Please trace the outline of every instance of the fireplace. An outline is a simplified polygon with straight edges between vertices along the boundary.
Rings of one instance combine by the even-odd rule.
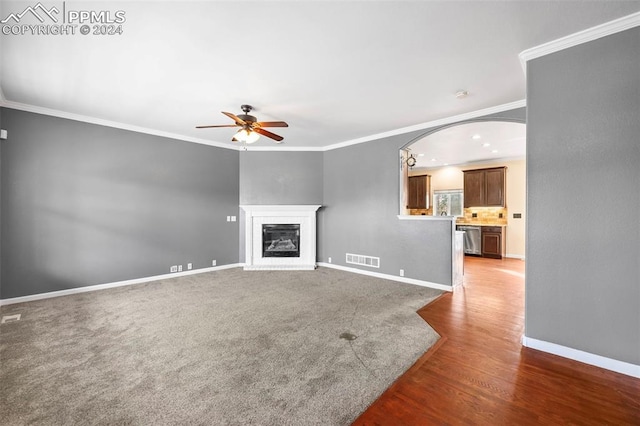
[[[263,257],[300,257],[300,224],[262,224],[262,245],[263,249],[262,254]]]
[[[245,239],[245,270],[313,270],[316,266],[316,212],[321,205],[240,205],[245,213],[245,225],[244,229]]]

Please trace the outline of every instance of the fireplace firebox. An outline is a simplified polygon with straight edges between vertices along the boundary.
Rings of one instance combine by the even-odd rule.
[[[262,240],[263,246],[262,257],[300,257],[300,224],[262,224]]]

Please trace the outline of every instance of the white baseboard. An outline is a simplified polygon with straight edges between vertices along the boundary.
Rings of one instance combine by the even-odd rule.
[[[88,292],[144,283],[164,279],[198,274],[213,271],[241,267],[245,264],[242,263],[233,264],[210,267],[180,272],[140,278],[116,282],[80,287],[69,289],[31,295],[4,299],[0,299],[0,306],[33,301]]]
[[[332,268],[354,273],[370,276],[378,278],[391,280],[415,285],[432,288],[445,291],[452,292],[454,287],[441,284],[420,280],[405,277],[401,277],[377,272],[370,271],[328,263],[318,262],[318,266]]]
[[[505,257],[508,258],[512,258],[516,259],[525,260],[525,255],[513,254],[506,254]]]
[[[637,378],[640,378],[640,365],[633,364],[613,359],[552,343],[536,339],[523,336],[522,341],[523,346],[563,357],[623,374]]]

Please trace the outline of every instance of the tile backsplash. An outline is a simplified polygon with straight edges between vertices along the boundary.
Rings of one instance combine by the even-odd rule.
[[[507,225],[507,208],[497,207],[475,207],[473,208],[464,208],[464,217],[458,217],[456,221],[458,223],[466,223],[482,225]],[[427,209],[409,209],[409,215],[426,215],[431,216],[433,213],[432,208]],[[503,217],[499,217],[501,213]]]
[[[473,208],[464,208],[464,216],[457,219],[457,222],[477,224],[488,224],[507,225],[507,209],[502,207],[477,207]]]
[[[432,209],[431,207],[428,209],[410,209],[409,212],[410,215],[428,215],[428,216],[432,215]]]

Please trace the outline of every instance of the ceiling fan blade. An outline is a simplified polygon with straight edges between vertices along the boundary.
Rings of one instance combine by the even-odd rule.
[[[260,127],[288,127],[288,125],[286,122],[282,121],[273,121],[269,122],[261,122],[255,123]]]
[[[222,111],[222,113],[227,116],[233,120],[238,124],[243,125],[247,124],[246,122],[235,115],[231,113]]]
[[[200,126],[196,126],[196,128],[224,128],[233,127],[237,127],[236,123],[232,125],[210,125]]]
[[[284,138],[278,135],[263,129],[259,127],[257,127],[252,130],[255,131],[255,132],[279,142],[283,140]]]

